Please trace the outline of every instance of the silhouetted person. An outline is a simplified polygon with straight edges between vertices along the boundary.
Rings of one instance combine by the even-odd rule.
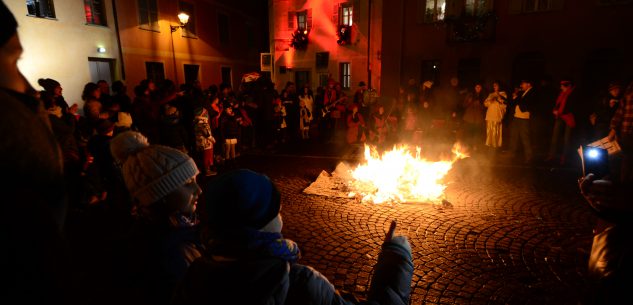
[[[0,289],[0,304],[64,304],[73,303],[70,299],[72,287],[70,281],[73,272],[67,259],[66,247],[61,234],[65,216],[65,188],[63,183],[62,162],[59,147],[49,127],[48,112],[44,111],[41,102],[31,95],[35,92],[18,69],[17,63],[23,51],[16,31],[17,22],[4,3],[0,1],[0,102],[2,106],[0,113],[0,161],[2,208],[0,243],[2,247],[0,259],[0,273],[7,279]]]

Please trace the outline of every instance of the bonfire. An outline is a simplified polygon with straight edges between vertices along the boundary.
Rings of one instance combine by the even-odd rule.
[[[419,202],[440,203],[444,197],[444,192],[447,185],[444,178],[457,160],[467,157],[460,149],[457,143],[452,150],[452,155],[449,160],[437,161],[430,161],[420,156],[421,149],[419,147],[414,150],[406,146],[394,147],[394,149],[380,154],[366,144],[364,154],[365,160],[350,172],[352,179],[348,180],[349,196],[359,198],[362,202],[366,202],[379,204],[388,202],[393,203],[409,202],[410,203]]]

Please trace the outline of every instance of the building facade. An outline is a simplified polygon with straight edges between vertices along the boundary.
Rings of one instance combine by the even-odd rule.
[[[390,43],[383,44],[383,54],[394,54],[398,60],[389,63],[389,73],[383,64],[383,77],[400,81],[389,84],[389,94],[396,94],[397,86],[411,78],[417,81],[432,80],[445,85],[451,77],[457,76],[465,86],[479,79],[489,85],[495,78],[504,81],[510,86],[521,78],[550,79],[554,81],[563,76],[572,77],[581,86],[588,90],[605,90],[607,83],[613,80],[626,80],[632,76],[633,66],[629,39],[633,34],[633,28],[628,20],[633,14],[633,0],[593,0],[581,1],[559,0],[405,0],[391,2],[383,11],[383,19],[403,20],[384,24],[383,33],[396,33],[401,37],[390,37]]]
[[[267,49],[267,15],[261,12],[266,10],[266,2],[254,0],[239,1],[217,0],[196,0],[176,1],[168,0],[115,0],[117,13],[125,78],[129,84],[134,85],[147,78],[157,81],[168,79],[180,84],[199,80],[204,88],[214,84],[227,83],[237,87],[243,74],[259,70],[259,54]],[[181,28],[178,14],[184,11],[189,17],[188,22]]]
[[[270,53],[272,60],[270,68],[273,80],[279,88],[289,81],[295,82],[298,87],[307,85],[314,89],[318,86],[324,86],[330,77],[341,84],[344,89],[354,89],[360,81],[369,83],[376,88],[380,88],[381,74],[379,59],[381,40],[381,13],[382,1],[352,0],[269,0],[270,22]]]
[[[36,81],[41,78],[51,78],[57,80],[62,86],[64,95],[68,103],[82,105],[81,94],[85,84],[103,79],[109,82],[120,78],[120,64],[113,9],[110,1],[90,0],[78,1],[26,0],[4,0],[18,22],[18,32],[24,51],[22,57],[18,63],[20,69],[30,83],[37,89],[42,89]]]

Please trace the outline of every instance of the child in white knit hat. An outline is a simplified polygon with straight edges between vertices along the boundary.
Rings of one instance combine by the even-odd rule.
[[[199,240],[198,222],[195,211],[201,190],[196,181],[196,177],[199,172],[194,161],[187,155],[173,148],[157,145],[150,145],[140,132],[126,131],[112,139],[110,146],[113,157],[121,164],[124,181],[133,199],[139,219],[139,238],[131,244],[130,256],[134,265],[141,265],[131,276],[146,293],[144,297],[157,301],[147,303],[163,303],[170,298],[172,292],[193,260],[201,255],[202,246]]]

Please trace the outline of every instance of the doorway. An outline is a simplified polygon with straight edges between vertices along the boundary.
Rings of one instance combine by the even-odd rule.
[[[108,82],[108,84],[112,84],[113,78],[114,78],[113,71],[112,67],[114,63],[114,59],[89,58],[89,66],[90,76],[91,82],[96,83],[100,80],[104,80]]]
[[[310,86],[310,71],[295,71],[295,81],[297,90],[304,87],[306,85]]]

